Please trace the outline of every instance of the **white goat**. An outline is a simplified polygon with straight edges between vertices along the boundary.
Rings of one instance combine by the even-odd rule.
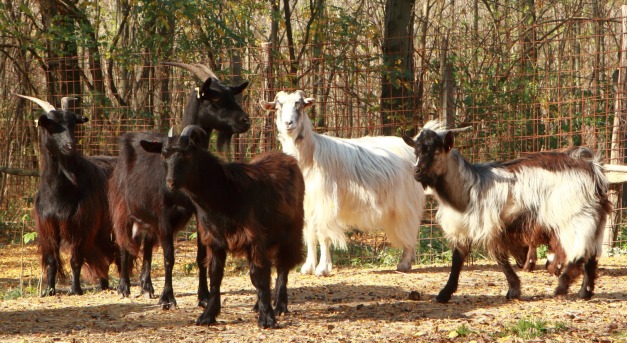
[[[497,163],[472,164],[465,160],[453,146],[454,140],[453,130],[446,130],[441,122],[433,121],[428,123],[416,138],[403,137],[408,145],[414,147],[416,156],[415,179],[431,189],[439,204],[436,218],[454,248],[451,273],[448,282],[436,298],[437,302],[448,302],[457,288],[459,276],[464,260],[472,246],[484,247],[503,269],[509,285],[507,299],[520,298],[520,280],[509,263],[508,256],[517,253],[527,246],[547,243],[554,248],[563,249],[566,264],[561,273],[555,295],[565,295],[571,283],[580,274],[583,266],[584,279],[579,294],[580,298],[589,299],[593,293],[596,272],[606,220],[612,209],[607,197],[608,184],[598,160],[588,148],[573,148],[566,152],[544,152],[532,154],[516,160]]]
[[[425,199],[424,191],[421,185],[412,179],[413,151],[398,137],[366,137],[354,139],[337,138],[315,133],[305,110],[314,103],[314,98],[305,98],[304,92],[300,90],[292,93],[279,92],[273,102],[260,101],[261,106],[267,111],[276,111],[276,123],[283,151],[297,158],[306,183],[305,200],[305,224],[304,234],[307,247],[307,258],[300,273],[329,276],[333,267],[329,249],[331,243],[340,248],[347,247],[344,231],[350,225],[366,230],[383,229],[392,245],[403,248],[403,253],[397,267],[398,271],[409,271],[415,258],[415,246]],[[318,242],[321,249],[320,263],[316,266]]]

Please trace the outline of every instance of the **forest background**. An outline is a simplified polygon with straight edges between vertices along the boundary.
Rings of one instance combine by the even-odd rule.
[[[257,106],[260,99],[272,100],[277,91],[301,89],[317,101],[309,113],[317,131],[342,137],[412,134],[427,120],[439,118],[452,127],[472,125],[472,132],[460,136],[456,144],[472,162],[512,159],[530,152],[586,145],[596,148],[607,163],[623,164],[625,153],[625,56],[626,16],[622,1],[563,0],[457,1],[431,0],[366,0],[354,1],[306,0],[226,1],[178,0],[0,0],[0,209],[0,234],[6,241],[34,240],[30,214],[38,180],[39,152],[34,121],[42,111],[14,93],[40,97],[58,106],[62,96],[77,96],[73,110],[91,118],[78,133],[83,153],[114,155],[117,151],[117,138],[125,131],[152,130],[164,132],[179,123],[188,93],[200,83],[188,72],[160,64],[165,61],[208,64],[226,84],[251,83],[239,101],[254,121],[250,131],[239,136],[226,159],[246,160],[255,153],[278,148],[272,117]],[[425,216],[419,253],[423,262],[438,260],[449,252],[439,230],[432,222],[433,203]],[[627,242],[627,227],[623,221],[622,183],[611,186],[616,210],[606,238],[607,247],[621,251]],[[358,258],[373,256],[386,241],[375,236],[375,249],[357,253]],[[371,243],[372,237],[356,232],[350,237]]]

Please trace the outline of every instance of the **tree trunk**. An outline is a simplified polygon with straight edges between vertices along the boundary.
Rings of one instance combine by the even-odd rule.
[[[405,126],[413,121],[415,99],[414,90],[413,38],[413,24],[415,0],[387,0],[385,9],[383,45],[382,49],[383,55],[381,94],[380,99],[382,135],[392,135],[396,126]]]

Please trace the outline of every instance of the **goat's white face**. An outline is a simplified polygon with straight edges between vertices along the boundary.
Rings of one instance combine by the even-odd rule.
[[[303,120],[309,120],[307,116],[304,112],[304,109],[315,103],[313,98],[305,98],[303,91],[298,90],[292,93],[287,93],[282,91],[277,94],[274,102],[266,102],[262,100],[260,103],[265,110],[272,110],[276,111],[276,117],[275,121],[277,128],[280,133],[290,135],[300,130],[294,130],[300,126]]]

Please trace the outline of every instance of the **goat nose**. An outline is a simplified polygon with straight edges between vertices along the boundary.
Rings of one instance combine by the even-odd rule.
[[[175,189],[175,181],[172,179],[168,179],[166,180],[166,184],[168,188],[168,189],[173,190]]]
[[[422,172],[422,168],[417,166],[415,168],[415,172],[416,174],[420,174]]]
[[[64,144],[64,148],[69,151],[72,151],[74,148],[74,144],[71,142],[67,142]]]
[[[291,121],[285,121],[285,125],[288,126],[292,125],[293,123],[293,121],[289,120]]]
[[[244,116],[241,120],[244,124],[248,124],[250,123],[250,119],[249,116]]]

